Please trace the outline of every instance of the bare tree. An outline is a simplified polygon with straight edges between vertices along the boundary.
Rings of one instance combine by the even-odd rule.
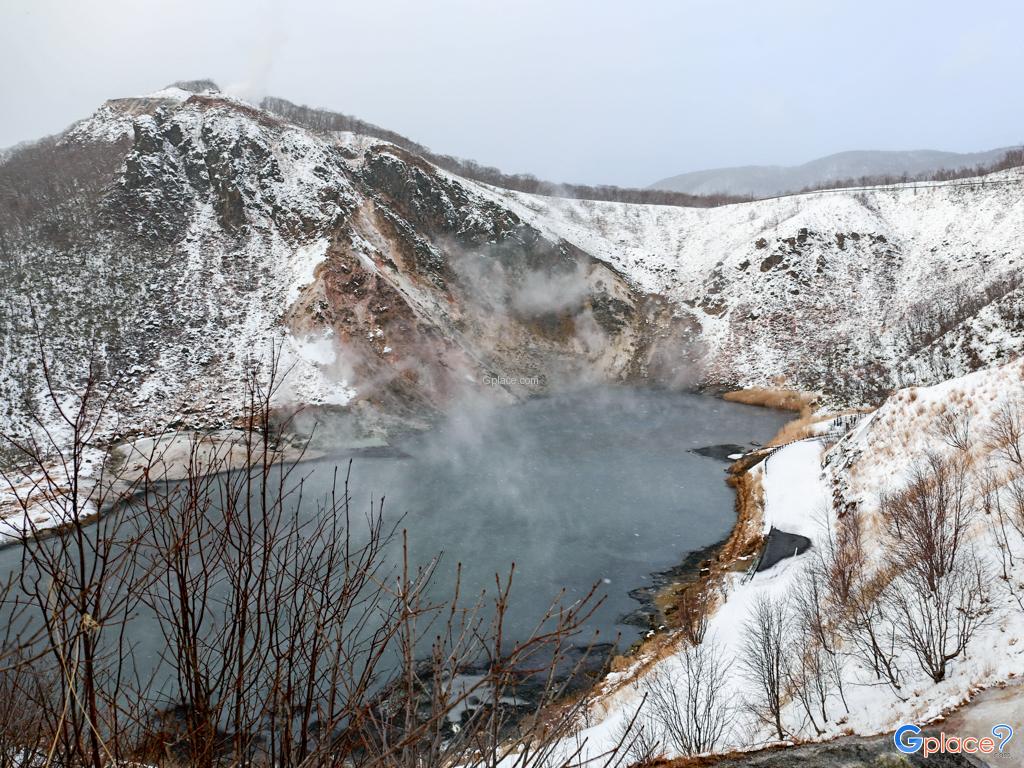
[[[985,434],[985,442],[994,453],[1020,469],[1024,469],[1024,411],[1017,400],[1005,400],[996,410]]]
[[[1021,582],[1018,565],[1024,557],[1024,476],[1014,475],[1007,479],[999,476],[991,470],[985,475],[983,496],[986,512],[995,516],[994,524],[991,529],[1000,553],[1002,579],[1009,593],[1021,609],[1024,610],[1024,586]]]
[[[880,684],[888,685],[898,698],[905,699],[902,689],[904,673],[898,660],[899,646],[897,629],[891,613],[891,605],[883,599],[888,584],[884,576],[869,577],[864,576],[854,592],[844,619],[843,636],[850,639],[854,655],[871,668]]]
[[[807,721],[816,734],[821,735],[828,720],[827,703],[832,690],[833,682],[827,654],[807,635],[797,634],[788,652],[789,660],[786,666],[785,696],[799,702]]]
[[[897,494],[882,499],[880,511],[889,533],[887,563],[893,577],[885,589],[884,601],[890,605],[900,643],[913,653],[923,670],[936,682],[945,679],[949,662],[961,655],[990,612],[986,572],[970,541],[970,527],[979,509],[970,488],[967,464],[961,457],[949,461],[932,453],[916,465],[907,486]]]
[[[752,615],[744,627],[744,639],[740,664],[745,676],[755,687],[756,697],[747,702],[749,709],[759,721],[774,728],[780,741],[786,736],[781,717],[788,674],[787,660],[790,620],[786,603],[766,595],[760,595],[755,602]]]
[[[888,685],[900,697],[902,674],[896,662],[897,648],[895,632],[881,597],[886,584],[886,575],[871,574],[864,542],[862,512],[856,507],[851,507],[831,525],[826,528],[829,532],[818,551],[819,563],[826,599],[835,615],[836,631],[842,638],[849,639],[853,654],[873,670],[880,683]]]
[[[713,751],[732,727],[736,713],[732,704],[725,695],[729,664],[724,660],[720,651],[712,642],[696,646],[686,646],[673,661],[674,667],[660,666],[645,676],[641,684],[646,696],[647,718],[643,722],[659,734],[659,741],[685,755],[695,755]]]
[[[894,580],[887,595],[900,619],[896,624],[898,635],[903,645],[913,652],[921,668],[937,683],[945,679],[949,663],[963,653],[989,613],[986,575],[979,560],[972,553],[964,554],[936,584],[930,584],[919,569],[909,568]]]
[[[819,713],[823,724],[828,721],[828,700],[834,691],[838,694],[848,713],[843,684],[842,640],[839,633],[839,617],[827,594],[824,573],[820,558],[811,564],[794,592],[794,607],[796,631],[796,642],[791,656],[798,660],[791,670],[791,685],[794,695],[802,704],[813,727],[818,730],[815,718]]]
[[[977,512],[977,505],[970,488],[968,464],[961,458],[947,460],[936,454],[928,454],[912,468],[909,484],[898,493],[880,498],[880,514],[889,534],[889,560],[898,570],[907,567],[915,569],[929,589],[937,589],[939,581],[955,567],[961,554],[967,548],[970,525]]]

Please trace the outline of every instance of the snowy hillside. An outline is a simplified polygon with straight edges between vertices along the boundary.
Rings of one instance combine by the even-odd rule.
[[[603,263],[522,223],[515,215],[390,144],[354,135],[317,135],[211,91],[195,94],[173,87],[150,96],[112,101],[60,137],[25,148],[4,164],[0,184],[17,203],[4,210],[3,256],[8,276],[2,295],[4,421],[17,429],[28,411],[46,408],[38,359],[40,340],[61,385],[80,380],[91,358],[108,381],[119,380],[115,402],[119,431],[158,429],[173,422],[206,428],[226,424],[240,411],[242,369],[277,354],[288,375],[276,399],[282,404],[348,404],[354,397],[375,412],[394,419],[442,406],[466,386],[480,388],[487,373],[555,385],[560,379],[619,379],[644,366],[652,346],[641,330],[649,318],[667,311],[648,303]],[[514,396],[539,385],[510,385]]]
[[[1019,168],[980,180],[816,194],[703,209],[565,200],[510,192],[456,177],[385,141],[355,134],[311,130],[222,95],[206,82],[180,84],[147,96],[113,100],[60,136],[16,149],[0,167],[0,251],[6,276],[0,304],[2,423],[18,430],[31,410],[46,410],[39,360],[40,341],[62,386],[80,381],[91,358],[105,381],[118,382],[109,433],[158,430],[171,423],[206,428],[229,425],[240,412],[242,369],[276,354],[289,373],[276,401],[284,405],[350,405],[369,433],[416,421],[470,389],[506,398],[588,382],[645,381],[674,386],[781,385],[824,392],[835,402],[876,401],[895,385],[931,383],[1009,358],[1021,351],[1024,323],[1019,273],[1024,254],[1024,186]],[[488,374],[513,383],[497,389],[481,383]]]
[[[627,669],[611,676],[593,708],[593,724],[580,735],[594,755],[611,744],[647,696],[639,721],[660,737],[666,755],[687,753],[659,712],[661,681],[672,680],[682,720],[697,712],[716,715],[723,723],[713,751],[753,748],[778,741],[826,740],[844,735],[893,732],[900,724],[933,722],[986,688],[1011,685],[1004,699],[1020,701],[1019,674],[1024,665],[1024,586],[1019,559],[1024,556],[1024,463],[1024,366],[1017,362],[926,388],[900,390],[874,412],[860,419],[840,440],[812,437],[781,448],[748,472],[762,492],[757,514],[763,535],[773,527],[811,538],[813,548],[758,573],[725,572],[710,585],[715,605],[702,643],[695,648],[679,632],[649,660],[641,656]],[[776,620],[778,721],[765,701],[765,680],[748,661],[765,648],[765,616]],[[688,698],[698,682],[708,691],[713,686],[725,709],[712,711]],[[918,579],[918,564],[941,561],[933,588]],[[940,542],[933,551],[920,543],[927,534]],[[898,519],[912,529],[896,530]],[[717,660],[714,676],[707,658]]]
[[[822,192],[708,209],[693,209],[540,198],[500,191],[495,196],[551,237],[560,237],[612,264],[642,290],[662,294],[699,322],[706,360],[704,381],[733,385],[762,385],[780,381],[798,388],[831,390],[848,400],[872,400],[890,386],[935,382],[1013,357],[1024,347],[1024,311],[1019,277],[1024,254],[1024,172],[1016,168],[985,179],[877,188],[866,192]]]

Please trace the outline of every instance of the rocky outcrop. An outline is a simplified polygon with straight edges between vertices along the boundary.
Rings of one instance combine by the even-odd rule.
[[[667,381],[651,328],[672,329],[671,306],[639,291],[613,268],[570,243],[548,236],[469,184],[390,144],[318,135],[203,88],[204,92],[109,103],[62,139],[66,152],[111,146],[123,154],[91,197],[95,212],[77,221],[85,247],[68,248],[22,226],[5,252],[6,262],[34,278],[30,293],[8,298],[4,321],[9,360],[32,361],[27,321],[32,305],[54,308],[43,334],[69,384],[90,354],[101,359],[110,381],[120,379],[116,409],[120,422],[145,431],[173,422],[201,427],[229,424],[241,405],[239,371],[256,358],[279,355],[291,378],[278,396],[282,404],[341,404],[355,400],[411,420],[456,401],[468,389],[506,399],[577,383],[646,379]],[[9,396],[8,424],[23,420],[41,386],[29,363],[5,366],[4,389]],[[87,337],[76,317],[103,306],[115,315],[106,330],[91,326]],[[69,277],[80,295],[72,307],[61,297]],[[73,257],[82,267],[71,272],[47,268]]]

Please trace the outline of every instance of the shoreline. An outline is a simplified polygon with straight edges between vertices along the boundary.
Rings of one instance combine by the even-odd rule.
[[[785,422],[765,446],[748,452],[727,465],[725,483],[735,490],[734,507],[736,518],[728,535],[720,541],[688,554],[679,565],[652,575],[671,574],[676,577],[661,585],[651,597],[656,612],[654,616],[662,626],[637,641],[624,652],[611,660],[610,672],[629,672],[603,692],[608,693],[631,681],[678,645],[682,628],[681,614],[687,613],[685,602],[691,595],[700,596],[696,609],[712,614],[725,600],[722,582],[725,575],[753,565],[764,542],[762,530],[763,494],[759,478],[747,471],[766,458],[768,449],[797,424],[805,423],[814,395],[790,390],[763,389],[752,388],[717,392],[714,396],[724,400],[794,413],[794,418]]]
[[[769,455],[769,450],[760,450],[747,455],[730,465],[728,482],[736,489],[737,524],[701,578],[677,586],[666,593],[665,600],[673,599],[694,586],[717,599],[708,605],[708,615],[715,616],[732,599],[733,591],[743,592],[745,587],[738,566],[749,550],[764,539],[765,515],[775,515],[776,487],[772,485],[770,499],[761,484],[761,471],[754,468]],[[801,739],[789,744],[763,742],[746,748],[732,747],[719,753],[692,758],[675,758],[665,763],[672,766],[745,766],[754,764],[782,768],[797,760],[809,760],[808,765],[828,765],[833,758],[848,757],[846,750],[851,747],[879,757],[889,757],[894,727],[890,722],[874,723],[869,719],[847,730]],[[993,722],[1013,722],[1005,716],[1011,711],[1018,717],[1024,710],[1024,689],[1018,675],[1011,671],[1007,678],[995,682],[984,680],[970,683],[944,701],[939,697],[930,702],[930,710],[903,717],[902,722],[916,722],[926,733],[948,732],[958,736],[986,733]],[[615,698],[630,685],[637,686],[639,680],[655,666],[679,651],[688,641],[680,626],[675,630],[651,639],[640,647],[633,658],[625,658],[599,691],[594,707],[606,713],[616,711]],[[834,436],[825,424],[820,424],[808,437],[816,432],[824,440]],[[834,419],[839,428],[847,424],[847,419]],[[811,424],[835,418],[831,416],[814,419]],[[801,438],[785,441],[786,450]],[[780,434],[792,425],[792,420],[780,428]],[[935,703],[943,704],[936,711]]]
[[[796,413],[797,417],[784,423],[764,447],[746,453],[726,466],[727,477],[724,482],[735,490],[734,507],[736,519],[728,535],[720,541],[690,554],[681,565],[662,573],[676,572],[682,577],[664,585],[654,597],[662,618],[667,619],[669,628],[679,629],[678,618],[681,603],[695,587],[707,595],[717,587],[722,574],[736,571],[739,564],[754,563],[764,538],[760,530],[762,518],[763,496],[759,481],[747,471],[764,460],[767,447],[772,445],[795,424],[804,420],[814,399],[813,394],[787,390],[751,388],[730,391],[720,394],[723,400]],[[698,555],[697,571],[684,569]]]

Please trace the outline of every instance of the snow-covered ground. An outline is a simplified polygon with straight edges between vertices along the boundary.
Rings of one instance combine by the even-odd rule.
[[[0,477],[0,546],[25,539],[68,524],[76,518],[81,522],[95,517],[98,511],[93,494],[93,483],[100,474],[105,453],[97,449],[85,449],[77,476],[79,487],[76,504],[69,477],[75,473],[69,464],[55,463],[27,474],[5,473]]]
[[[898,491],[906,485],[914,467],[927,453],[949,457],[957,450],[940,437],[939,423],[946,413],[969,414],[971,441],[968,499],[978,508],[968,535],[988,573],[988,618],[964,651],[951,662],[946,678],[937,684],[921,670],[908,648],[897,648],[896,661],[905,676],[899,691],[884,683],[848,648],[840,653],[844,703],[835,688],[827,696],[828,719],[819,722],[820,732],[815,732],[795,698],[786,699],[781,718],[789,740],[825,740],[853,733],[865,735],[889,732],[906,723],[924,724],[939,719],[981,690],[1014,681],[1024,668],[1024,610],[1010,594],[1010,584],[1020,591],[1022,576],[1018,567],[1008,580],[1002,579],[1000,550],[994,535],[997,518],[993,512],[983,513],[986,482],[1008,468],[990,438],[996,416],[1006,404],[1024,405],[1024,363],[1016,362],[930,387],[898,391],[875,412],[864,417],[836,444],[815,437],[787,445],[750,470],[763,485],[763,531],[774,527],[811,538],[812,549],[755,575],[727,573],[721,585],[724,601],[710,618],[705,643],[716,647],[729,664],[723,699],[739,706],[736,723],[717,747],[719,751],[752,749],[778,740],[773,728],[744,715],[742,703],[758,699],[757,690],[741,664],[757,601],[765,597],[791,604],[817,556],[836,533],[837,509],[856,503],[864,522],[865,550],[873,567],[880,568],[888,543],[879,505],[880,493]],[[567,748],[584,741],[594,756],[613,746],[641,704],[648,679],[668,671],[679,679],[686,674],[680,660],[687,647],[680,634],[672,640],[679,650],[651,663],[641,655],[630,668],[610,676],[591,708],[589,723]],[[1015,541],[1015,556],[1020,558],[1024,541]],[[1006,476],[996,492],[1007,495]],[[953,721],[977,725],[975,717]]]

